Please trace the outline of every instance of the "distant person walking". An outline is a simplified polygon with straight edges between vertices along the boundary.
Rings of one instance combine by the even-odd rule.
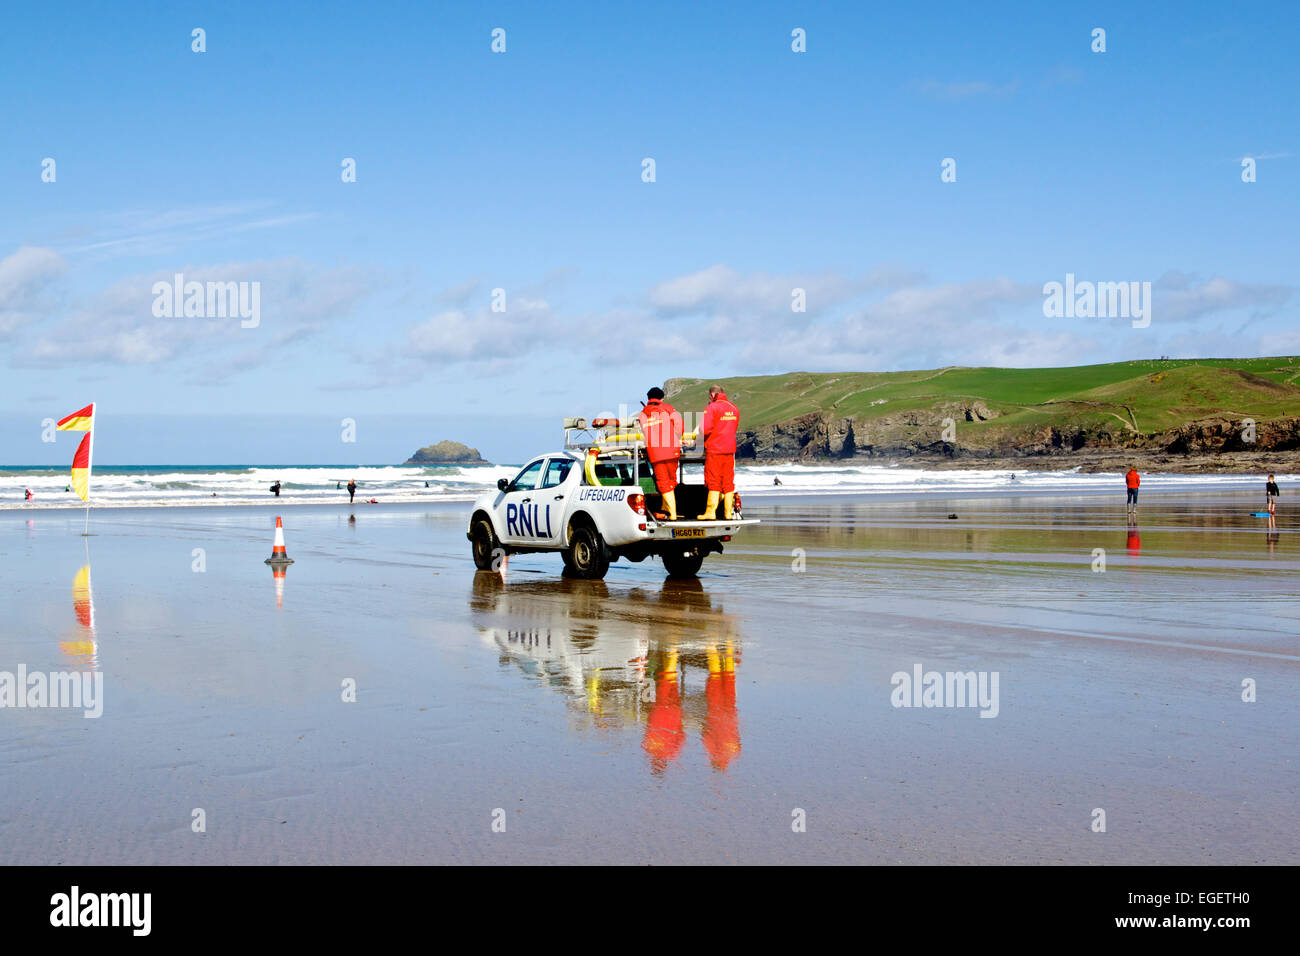
[[[1280,492],[1278,486],[1275,481],[1275,476],[1269,473],[1266,484],[1266,496],[1267,510],[1270,517],[1275,516],[1276,502]]]
[[[773,483],[774,486],[781,486],[782,484],[781,480],[780,480],[779,476],[774,476]]]
[[[281,483],[278,479],[271,487],[270,485],[270,490],[277,498],[280,496],[281,488]]]
[[[1129,470],[1125,476],[1125,480],[1127,491],[1127,509],[1130,514],[1135,514],[1137,509],[1138,494],[1140,483],[1140,476],[1134,467],[1130,466]]]
[[[29,501],[33,499],[33,492],[29,489],[25,489],[25,501]]]
[[[349,498],[350,504],[353,503],[357,485],[354,479],[350,479],[347,485],[347,489],[349,493]]]
[[[739,421],[738,408],[729,401],[722,387],[716,384],[709,387],[710,402],[705,411],[698,433],[705,437],[705,479],[707,498],[705,513],[698,516],[698,520],[717,520],[717,508],[720,496],[724,503],[724,518],[733,519],[734,491],[734,467],[736,448],[736,433]]]

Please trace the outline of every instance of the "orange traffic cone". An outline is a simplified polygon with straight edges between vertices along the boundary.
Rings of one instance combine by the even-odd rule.
[[[285,565],[294,563],[292,559],[287,556],[281,517],[277,516],[272,556],[263,563],[271,565],[280,564]]]

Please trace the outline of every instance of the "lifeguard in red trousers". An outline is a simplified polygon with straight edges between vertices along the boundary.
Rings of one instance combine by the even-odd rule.
[[[647,401],[638,418],[656,485],[662,497],[668,521],[678,520],[675,499],[675,489],[678,483],[678,470],[684,426],[682,415],[670,404],[664,401],[665,393],[659,387],[652,387],[647,393]]]
[[[704,413],[699,432],[705,439],[705,483],[708,494],[705,513],[698,516],[699,520],[717,520],[717,508],[720,495],[724,503],[724,518],[733,519],[734,487],[734,467],[736,447],[736,432],[739,421],[739,410],[728,399],[721,385],[712,385],[709,389],[710,402]]]

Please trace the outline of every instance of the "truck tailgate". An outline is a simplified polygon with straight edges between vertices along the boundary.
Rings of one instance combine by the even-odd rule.
[[[653,540],[715,538],[734,534],[743,528],[760,523],[759,519],[720,519],[714,521],[692,519],[668,522],[664,521],[647,521],[647,536]]]

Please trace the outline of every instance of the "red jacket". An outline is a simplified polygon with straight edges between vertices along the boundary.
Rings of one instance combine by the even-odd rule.
[[[736,454],[736,432],[739,421],[739,413],[737,407],[727,399],[725,393],[719,393],[706,408],[700,428],[700,434],[705,436],[705,452],[716,454]]]
[[[681,452],[681,442],[684,430],[683,418],[672,405],[657,399],[650,399],[639,414],[638,419],[646,445],[648,458],[651,463],[672,460],[678,458]]]
[[[1125,475],[1127,488],[1132,489],[1138,488],[1140,484],[1140,478],[1136,470],[1129,469],[1131,470]]]

